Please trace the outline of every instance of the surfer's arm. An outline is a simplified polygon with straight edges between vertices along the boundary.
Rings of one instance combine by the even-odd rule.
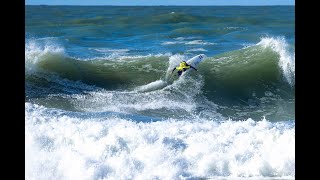
[[[172,74],[176,68],[176,67],[172,70]]]
[[[197,71],[197,69],[190,65],[191,68]]]

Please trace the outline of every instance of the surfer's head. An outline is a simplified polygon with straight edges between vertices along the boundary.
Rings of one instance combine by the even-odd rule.
[[[187,65],[186,61],[182,61],[180,64],[180,66],[186,66]]]

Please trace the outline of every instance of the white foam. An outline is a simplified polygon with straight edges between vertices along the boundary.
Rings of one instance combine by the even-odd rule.
[[[167,45],[178,44],[182,44],[182,42],[169,41],[167,42],[160,43],[163,45]]]
[[[144,92],[151,91],[163,88],[164,87],[168,84],[166,81],[160,80],[156,80],[158,81],[155,81],[145,85],[137,87],[138,88],[134,88],[139,92]]]
[[[92,49],[99,52],[106,53],[115,53],[120,54],[125,53],[131,50],[127,49],[117,49],[103,48],[90,48],[88,49]]]
[[[90,58],[75,58],[79,60],[111,60],[116,61],[129,60],[133,60],[145,58],[154,57],[163,57],[170,56],[173,54],[169,53],[159,53],[155,54],[139,55],[130,55],[115,53],[111,53],[111,54],[103,56],[96,57]]]
[[[184,44],[191,45],[214,45],[215,43],[206,42],[202,40],[195,40],[187,42]]]
[[[183,40],[188,40],[200,38],[195,36],[191,36],[189,37],[178,37],[173,39],[178,40],[180,41]]]
[[[83,59],[84,58],[79,58],[75,57],[76,59],[81,60],[98,60],[96,59],[102,60],[100,59],[107,60],[114,60],[126,58],[140,58],[144,56],[129,56],[128,53],[131,50],[127,49],[120,49],[102,48],[89,48],[89,50],[93,50],[101,54],[103,54],[94,57]]]
[[[238,27],[234,26],[236,27],[231,26],[230,27],[226,27],[225,29],[234,30],[247,30],[247,28],[243,27]]]
[[[50,109],[32,104],[26,102],[25,115],[25,179],[154,179],[174,179],[197,178],[229,179],[238,178],[295,178],[295,127],[294,122],[284,122],[272,123],[264,120],[257,122],[250,119],[243,121],[230,121],[218,122],[199,119],[185,119],[177,120],[173,119],[147,123],[137,123],[130,120],[113,117],[94,119],[90,118],[82,119],[65,115],[58,110]]]
[[[26,41],[25,48],[25,66],[27,71],[31,70],[35,68],[37,63],[42,60],[44,56],[51,55],[56,55],[67,56],[74,59],[79,60],[85,61],[94,60],[113,60],[118,61],[131,59],[130,60],[153,57],[161,57],[166,56],[168,57],[172,55],[171,53],[162,53],[142,55],[128,55],[129,49],[122,49],[100,48],[88,48],[98,52],[104,53],[104,56],[97,56],[88,58],[78,57],[73,57],[66,54],[64,47],[63,47],[53,40],[55,38],[48,37],[46,38],[30,39]]]
[[[160,94],[158,91],[152,91],[146,88],[156,88],[153,86],[162,86],[165,82],[158,81],[146,87],[140,87],[142,91],[147,91],[147,93],[140,93],[136,90],[132,92],[124,92],[104,91],[106,90],[98,91],[91,91],[84,95],[80,94],[71,95],[71,97],[65,97],[69,99],[73,99],[73,103],[76,108],[80,110],[92,112],[101,112],[108,111],[126,113],[134,113],[138,111],[155,110],[161,109],[180,110],[191,112],[196,108],[196,104],[191,101],[185,102],[187,100],[185,98],[181,99],[175,98],[167,92],[162,91]]]
[[[257,44],[249,43],[242,43],[244,44],[240,44],[242,45],[242,49],[246,49],[255,45]]]
[[[216,43],[208,42],[201,40],[197,40],[187,41],[183,38],[182,38],[175,39],[178,41],[169,41],[161,43],[163,45],[170,45],[177,44],[192,45],[216,45]]]
[[[275,37],[277,38],[271,37],[264,37],[266,38],[262,38],[260,42],[256,45],[260,45],[265,48],[267,47],[271,47],[274,51],[278,53],[280,57],[279,66],[281,69],[285,78],[290,85],[294,85],[295,83],[295,53],[290,53],[289,48],[289,46],[284,37]]]
[[[202,51],[203,52],[207,52],[207,50],[202,48],[196,48],[187,50],[189,52],[197,52]]]

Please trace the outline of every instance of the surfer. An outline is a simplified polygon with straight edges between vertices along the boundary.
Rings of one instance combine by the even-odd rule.
[[[197,71],[197,69],[192,66],[188,64],[187,63],[186,61],[182,61],[179,66],[176,67],[172,70],[172,74],[177,68],[178,72],[177,72],[179,76],[183,73],[182,72],[186,71],[187,69],[191,68]]]

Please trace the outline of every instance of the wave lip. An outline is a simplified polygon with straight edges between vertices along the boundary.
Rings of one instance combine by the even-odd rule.
[[[59,46],[52,41],[49,41],[52,39],[48,38],[37,39],[40,40],[44,39],[45,41],[41,43],[35,39],[28,40],[26,43],[25,48],[25,64],[26,72],[30,72],[35,71],[35,69],[40,61],[47,59],[48,57],[56,55],[57,56],[65,56],[65,50],[63,47]]]
[[[295,57],[294,53],[292,54],[290,54],[288,45],[289,46],[284,37],[268,38],[267,36],[266,38],[262,38],[260,42],[256,45],[259,45],[265,48],[268,47],[272,48],[272,50],[273,50],[279,54],[280,58],[279,62],[279,66],[281,69],[283,73],[285,78],[289,84],[293,86],[295,83]]]

